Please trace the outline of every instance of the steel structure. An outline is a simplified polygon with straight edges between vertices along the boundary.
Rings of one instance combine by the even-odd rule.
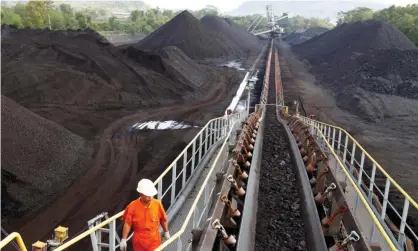
[[[273,10],[272,5],[267,5],[266,8],[266,17],[268,24],[268,29],[263,31],[255,31],[256,28],[263,18],[260,18],[260,19],[250,32],[254,34],[255,35],[259,35],[269,33],[273,35],[283,33],[283,28],[278,25],[277,22],[282,19],[287,18],[287,14],[285,13],[280,17],[276,17]],[[255,21],[250,25],[251,28]]]

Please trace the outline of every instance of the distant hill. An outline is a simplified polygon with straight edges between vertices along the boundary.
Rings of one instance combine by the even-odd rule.
[[[243,3],[235,10],[223,14],[235,16],[257,14],[261,14],[265,15],[266,9],[266,5],[271,4],[276,15],[280,16],[284,12],[288,12],[290,16],[300,15],[306,17],[329,18],[331,22],[336,20],[338,12],[351,10],[357,7],[366,7],[377,10],[389,7],[388,5],[380,3],[372,3],[365,1],[362,2],[356,1],[299,1],[281,0],[283,1],[247,1]]]
[[[109,1],[87,0],[82,1],[54,1],[54,6],[58,6],[63,3],[69,4],[76,10],[86,9],[87,8],[97,10],[101,9],[105,10],[109,13],[128,12],[138,9],[145,10],[149,8],[149,6],[145,2],[136,0],[134,1]],[[28,0],[13,0],[11,1],[2,1],[2,5],[8,6],[12,6],[18,3],[22,3],[27,4]]]

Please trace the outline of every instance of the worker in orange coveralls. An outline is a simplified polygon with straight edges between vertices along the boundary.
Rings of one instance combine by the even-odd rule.
[[[164,231],[164,237],[169,240],[170,236],[167,221],[167,216],[162,204],[159,200],[152,198],[158,193],[152,181],[148,179],[143,179],[138,182],[137,190],[140,195],[139,199],[131,202],[126,208],[123,216],[124,224],[122,238],[120,245],[121,250],[126,250],[127,246],[126,240],[131,229],[133,230],[134,234],[132,240],[134,251],[152,251],[161,245],[161,236],[159,230],[159,225],[160,223]]]

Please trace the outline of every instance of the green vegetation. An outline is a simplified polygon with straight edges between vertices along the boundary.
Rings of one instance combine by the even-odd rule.
[[[94,1],[90,1],[86,2],[85,8],[75,2],[68,4],[62,1],[36,1],[30,0],[27,5],[19,3],[11,7],[3,6],[1,14],[1,22],[15,26],[19,28],[27,27],[34,28],[44,28],[48,27],[55,30],[70,29],[82,29],[89,28],[100,31],[114,31],[134,34],[141,32],[146,34],[150,33],[169,20],[174,17],[177,13],[170,10],[151,9],[141,2],[126,2],[116,1],[112,2]],[[283,19],[279,22],[287,31],[314,26],[332,27],[332,24],[325,20],[313,18],[309,19],[299,16]],[[237,23],[247,27],[262,15],[258,15],[238,16],[228,17]],[[199,19],[208,14],[216,15],[220,15],[220,11],[215,7],[210,5],[198,11],[189,11]],[[111,16],[111,10],[116,10],[122,12],[133,8],[136,10],[130,11],[130,15],[122,17]],[[256,30],[263,30],[267,29],[267,20],[264,18],[258,25]]]
[[[175,16],[176,13],[170,10],[151,9],[145,10],[137,9],[131,12],[129,16],[119,18],[115,16],[108,17],[108,11],[101,9],[96,10],[88,8],[77,11],[69,4],[50,1],[49,0],[39,1],[31,0],[26,5],[19,3],[12,7],[2,6],[1,15],[1,23],[9,24],[21,28],[25,27],[36,28],[49,28],[54,30],[73,29],[84,29],[89,28],[100,31],[119,31],[134,34],[140,32],[148,34]]]
[[[378,11],[374,12],[370,9],[361,7],[345,12],[339,12],[339,18],[337,24],[339,25],[345,23],[347,23],[364,20],[371,19],[383,20],[384,21],[395,26],[409,38],[413,43],[418,44],[418,4],[412,4],[404,7],[398,6],[392,6],[388,8]]]
[[[78,2],[71,2],[71,4],[67,4],[63,1],[56,1],[46,0],[42,1],[36,0],[31,0],[26,4],[18,3],[13,6],[2,5],[1,16],[1,24],[6,23],[21,28],[25,27],[36,28],[44,28],[48,27],[55,30],[70,29],[81,29],[90,28],[99,31],[111,31],[122,32],[131,34],[142,33],[149,34],[160,26],[174,17],[177,13],[170,10],[153,9],[149,8],[143,2],[105,1],[87,1],[84,7]],[[418,3],[404,7],[398,7],[394,6],[375,12],[370,9],[362,7],[345,12],[340,12],[337,24],[347,23],[361,20],[374,19],[383,20],[395,26],[409,37],[414,43],[418,44]],[[316,18],[305,18],[301,16],[296,16],[282,19],[278,23],[284,28],[287,33],[301,28],[305,29],[314,26],[319,26],[329,28],[333,28],[334,25],[327,20]],[[237,23],[247,27],[261,16],[257,14],[256,15],[240,16],[225,16]],[[191,11],[198,19],[207,14],[217,15],[221,15],[218,9],[213,6],[208,6],[198,11]],[[268,21],[264,18],[258,25],[257,30],[266,30]],[[121,12],[120,16],[112,16],[112,10]]]

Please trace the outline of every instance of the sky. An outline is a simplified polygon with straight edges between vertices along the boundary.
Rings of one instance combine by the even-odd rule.
[[[169,9],[185,9],[185,8],[193,10],[201,9],[207,5],[212,5],[217,7],[222,12],[230,11],[236,8],[246,0],[143,0],[148,4],[153,7],[157,7]],[[402,5],[418,3],[418,0],[369,0],[369,2],[373,2],[386,4],[391,5],[391,4]],[[354,0],[354,2],[363,2],[360,0]],[[332,1],[340,1],[338,0],[329,0]],[[303,0],[308,1],[310,0]]]

